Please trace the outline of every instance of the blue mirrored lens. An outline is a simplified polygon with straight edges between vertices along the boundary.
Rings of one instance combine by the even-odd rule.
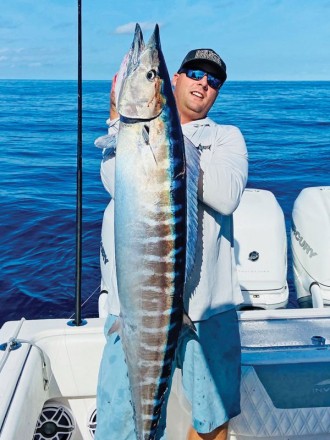
[[[181,68],[180,73],[185,73],[190,79],[197,80],[201,80],[206,74],[207,76],[207,82],[209,86],[215,89],[219,89],[220,88],[222,84],[221,80],[220,80],[212,75],[201,70],[186,69],[182,69]]]

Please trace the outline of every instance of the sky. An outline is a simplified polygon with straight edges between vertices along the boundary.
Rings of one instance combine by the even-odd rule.
[[[227,65],[228,80],[330,80],[330,0],[134,0],[112,1],[108,0],[82,0],[83,54],[83,80],[110,80],[117,70],[124,55],[130,47],[136,21],[141,25],[146,41],[151,34],[155,23],[159,24],[163,52],[170,74],[174,73],[189,50],[199,48],[212,48],[218,52]],[[0,79],[77,79],[77,0],[1,0],[0,31]]]

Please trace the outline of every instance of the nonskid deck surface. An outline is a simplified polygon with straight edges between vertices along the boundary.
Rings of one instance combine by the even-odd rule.
[[[330,439],[330,357],[329,351],[330,329],[329,311],[325,309],[295,310],[249,311],[239,313],[239,317],[242,345],[242,378],[241,399],[242,413],[231,421],[229,440],[259,439]],[[38,419],[45,405],[52,405],[57,418],[56,408],[63,408],[73,415],[73,423],[68,440],[92,439],[95,428],[95,400],[98,369],[105,340],[103,333],[104,319],[90,319],[84,327],[69,327],[64,320],[25,321],[17,338],[32,342],[42,350],[47,365],[46,369],[42,369],[42,358],[37,347],[24,343],[20,349],[11,351],[0,375],[0,414],[1,440],[7,440],[15,438],[42,440],[47,437],[34,434]],[[182,392],[180,374],[175,374],[168,411],[168,440],[184,440],[190,421],[190,408]],[[14,335],[19,322],[5,323],[0,332],[0,343],[6,342]],[[325,345],[315,346],[312,342],[313,335],[325,337]],[[6,352],[0,351],[0,362]]]
[[[330,334],[330,309],[288,309],[284,310],[251,311],[239,313],[242,350],[242,376],[241,399],[242,413],[232,420],[230,440],[247,438],[266,439],[272,438],[281,439],[321,439],[330,438],[330,354],[329,350]],[[313,338],[318,335],[322,338]]]

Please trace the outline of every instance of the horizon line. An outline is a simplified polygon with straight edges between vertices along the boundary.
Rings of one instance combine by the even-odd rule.
[[[330,82],[330,79],[231,79],[233,80],[227,79],[226,84],[230,82]],[[74,81],[78,81],[77,77],[73,79],[71,78],[1,78],[0,76],[0,81]],[[81,81],[112,81],[112,79],[84,79]]]

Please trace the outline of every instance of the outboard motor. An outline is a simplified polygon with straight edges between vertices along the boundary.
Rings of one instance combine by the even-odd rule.
[[[233,215],[234,221],[234,248],[239,281],[244,300],[243,304],[238,309],[252,309],[256,308],[267,309],[283,308],[287,306],[289,293],[287,282],[287,239],[283,212],[273,193],[267,190],[253,189],[245,189],[239,206]]]
[[[293,259],[293,268],[294,280],[298,302],[301,307],[323,307],[323,305],[330,305],[330,186],[314,187],[306,188],[301,191],[294,204],[292,216],[291,242]]]

